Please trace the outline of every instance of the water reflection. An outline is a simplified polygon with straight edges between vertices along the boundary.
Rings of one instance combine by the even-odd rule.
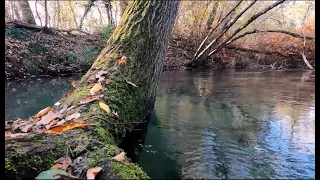
[[[143,131],[136,131],[126,138],[126,150],[133,161],[138,163],[153,178],[159,179],[170,178],[228,178],[232,179],[247,178],[293,178],[302,179],[315,177],[315,101],[314,78],[313,71],[275,71],[263,72],[216,71],[200,72],[182,71],[180,72],[165,72],[161,78],[154,112],[150,117],[150,122],[139,127]],[[14,82],[6,86],[6,120],[17,116],[24,117],[32,115],[45,106],[51,105],[60,98],[64,91],[69,90],[71,80],[75,78],[20,83]]]
[[[163,142],[165,146],[157,150],[167,152],[167,158],[174,159],[180,167],[181,178],[314,178],[314,134],[315,130],[314,103],[314,79],[309,72],[290,72],[242,73],[228,71],[220,72],[187,72],[165,73],[162,77],[155,108],[159,125],[150,124],[146,138],[151,137],[156,138],[151,141],[146,140],[146,144],[158,144]],[[139,158],[137,162],[150,174],[154,173],[153,168],[159,168],[158,164],[145,163],[149,160]],[[151,129],[161,129],[163,139],[158,139]],[[152,159],[158,160],[157,155],[142,151],[139,156],[147,154]],[[162,176],[150,176],[155,178],[171,176],[164,170]]]

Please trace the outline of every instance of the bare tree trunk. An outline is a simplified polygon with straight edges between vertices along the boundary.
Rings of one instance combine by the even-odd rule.
[[[212,46],[215,41],[216,41],[237,21],[239,17],[253,5],[252,3],[238,15],[226,29],[216,38],[200,53],[199,54],[196,59],[193,60],[188,63],[187,62],[187,66],[195,66],[197,60],[198,61],[202,61],[207,57],[208,57],[217,52],[227,44],[231,41],[231,39],[243,29],[253,22],[256,19],[270,10],[274,8],[285,1],[286,0],[281,0],[267,7],[263,10],[257,13],[250,18],[244,25],[237,29],[236,29],[234,33],[223,42],[216,47],[204,58],[200,59],[203,54],[204,56],[204,53],[208,52],[210,47]],[[255,2],[254,0],[253,4]]]
[[[21,9],[23,18],[22,21],[26,22],[33,25],[36,25],[36,22],[33,15],[32,11],[28,2],[29,1],[16,1],[18,2]]]
[[[232,35],[223,42],[212,51],[210,52],[208,56],[210,56],[216,52],[220,49],[227,43],[237,34],[243,29],[253,22],[256,19],[270,10],[282,3],[286,1],[285,0],[281,0],[277,2],[268,7],[252,16],[244,25],[236,30],[235,31]]]
[[[104,0],[105,4],[106,12],[107,10],[108,21],[108,25],[114,26],[114,20],[112,14],[112,9],[111,0]]]
[[[72,1],[70,0],[67,2],[69,3],[69,7],[71,10],[73,20],[74,24],[74,28],[77,28],[78,27],[76,17],[76,15],[73,8],[72,3],[71,5]]]
[[[48,8],[47,4],[47,0],[43,1],[45,2],[45,28],[48,28],[48,9],[47,6]]]
[[[207,27],[206,28],[207,30],[211,29],[212,24],[214,21],[216,17],[217,9],[219,5],[219,2],[213,2],[213,6],[208,19],[206,23]]]
[[[223,36],[225,32],[229,30],[236,21],[251,7],[255,4],[256,0],[252,2],[243,10],[233,19],[232,19],[230,24],[226,27],[224,27],[224,30],[215,38],[205,47],[205,49],[200,52],[194,60],[195,61],[201,58],[204,54],[205,53],[209,50],[214,43]],[[221,22],[223,22],[222,20]]]
[[[226,15],[221,21],[219,20],[218,24],[213,28],[212,29],[201,43],[196,52],[194,55],[194,58],[197,57],[198,54],[201,49],[206,41],[209,37],[217,28],[221,23],[222,22],[238,7],[241,3],[242,1],[243,0],[239,1],[237,5],[231,10],[226,14]]]
[[[103,171],[99,174],[100,179],[121,178],[139,179],[147,177],[140,168],[127,161],[121,163],[112,161],[112,157],[123,151],[117,147],[117,143],[153,110],[158,82],[163,65],[166,50],[178,8],[179,1],[145,1],[131,1],[123,17],[107,43],[107,47],[103,49],[90,69],[76,85],[77,92],[73,92],[60,101],[61,105],[52,109],[56,113],[64,107],[74,107],[62,116],[80,111],[81,115],[78,119],[95,125],[82,128],[77,128],[57,134],[33,134],[18,138],[10,138],[5,140],[5,179],[9,178],[20,179],[34,178],[39,172],[49,169],[55,159],[65,156],[65,150],[69,149],[70,155],[73,160],[79,157],[83,158],[80,165],[75,164],[74,168],[84,175],[87,169],[91,167],[103,167]],[[101,81],[102,89],[98,93],[100,100],[79,106],[79,101],[87,98],[89,91],[98,81],[97,75],[111,80],[110,84]],[[119,114],[107,113],[99,107],[99,102],[103,102],[109,106],[112,111]],[[119,64],[119,59],[123,60],[125,64]]]
[[[120,13],[121,15],[121,17],[124,12],[127,6],[128,2],[127,1],[129,0],[119,0]]]
[[[19,14],[19,6],[14,2],[13,1],[13,6],[14,14],[17,20],[21,20],[21,18]]]
[[[86,5],[84,14],[80,20],[79,28],[82,29],[83,23],[84,20],[91,8],[94,4],[94,2],[97,0],[89,0],[88,4]]]
[[[38,4],[38,0],[36,0],[35,5],[36,14],[40,22],[40,26],[44,25],[42,24],[42,20],[38,12],[38,7],[37,9]]]

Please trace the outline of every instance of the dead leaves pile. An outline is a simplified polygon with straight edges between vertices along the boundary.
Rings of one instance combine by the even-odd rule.
[[[80,113],[76,113],[69,115],[65,117],[61,112],[53,112],[50,107],[48,107],[40,111],[35,115],[27,120],[5,121],[5,138],[14,138],[19,136],[23,136],[27,135],[32,132],[37,134],[42,133],[57,133],[66,131],[77,127],[86,126],[91,125],[89,124],[81,121],[73,122],[66,124],[65,123],[69,122],[69,121],[78,119],[81,115]],[[66,110],[64,111],[67,111],[67,107]]]
[[[41,172],[35,179],[79,179],[79,177],[75,176],[73,172],[74,170],[73,163],[71,158],[67,156],[68,157],[63,157],[55,161],[54,160],[54,165],[49,170]],[[96,167],[94,168],[88,168],[86,174],[86,179],[91,180],[95,179],[98,174],[104,169],[100,167]],[[123,162],[125,159],[125,152],[121,152],[121,153],[111,159],[119,162]]]

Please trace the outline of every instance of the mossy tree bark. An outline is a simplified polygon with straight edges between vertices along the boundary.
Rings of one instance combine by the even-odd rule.
[[[142,1],[131,1],[128,5],[119,24],[108,41],[107,46],[98,57],[90,69],[76,85],[77,92],[73,92],[60,101],[61,105],[52,110],[59,111],[65,106],[75,106],[67,113],[81,112],[81,117],[77,120],[84,120],[96,125],[71,130],[58,134],[31,134],[25,137],[6,139],[5,146],[5,177],[17,179],[33,178],[40,172],[48,169],[53,165],[53,161],[65,155],[68,148],[72,160],[82,158],[80,167],[76,163],[75,167],[80,176],[84,178],[87,167],[102,166],[103,170],[99,177],[104,178],[148,178],[138,166],[128,162],[114,162],[110,159],[121,151],[117,146],[118,142],[151,112],[154,104],[159,77],[162,69],[165,52],[174,22],[178,7],[179,1]],[[109,84],[102,83],[103,88],[101,92],[103,96],[101,100],[84,105],[78,105],[79,101],[87,97],[90,89],[97,81],[96,75],[103,71],[107,72],[104,77],[113,81]],[[98,105],[101,101],[108,105],[111,110],[118,112],[118,116],[104,112]],[[117,60],[126,56],[126,64],[118,64]],[[137,87],[127,83],[133,82]]]
[[[31,9],[29,4],[28,1],[18,1],[18,3],[21,9],[22,13],[22,21],[23,21],[29,24],[36,25],[36,22]]]

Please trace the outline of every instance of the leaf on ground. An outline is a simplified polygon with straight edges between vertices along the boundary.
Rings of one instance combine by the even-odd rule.
[[[60,169],[67,170],[68,167],[72,165],[72,161],[70,157],[64,157],[60,158],[58,160],[54,161],[54,164],[61,164]]]
[[[139,87],[133,83],[129,81],[126,81],[127,83],[135,87]]]
[[[72,83],[71,83],[73,88],[77,87],[76,86],[76,81],[72,81]]]
[[[70,107],[65,111],[67,112],[74,108],[76,106],[72,106]]]
[[[33,126],[32,129],[33,132],[37,134],[42,133],[45,131],[44,128],[42,128],[37,126]]]
[[[50,169],[62,169],[63,167],[63,165],[61,164],[57,164],[53,165]]]
[[[118,115],[117,111],[112,110],[112,114],[118,117]]]
[[[14,121],[11,126],[11,130],[14,131],[17,129],[30,123],[29,121],[17,120],[18,121]]]
[[[53,112],[51,111],[49,111],[47,115],[43,116],[40,121],[36,123],[37,126],[41,125],[45,125],[49,124],[52,120],[59,118],[60,120],[63,116],[62,114]]]
[[[45,131],[47,133],[58,133],[62,132],[75,128],[85,126],[91,125],[85,122],[75,122],[73,123],[61,126],[55,127],[49,130]]]
[[[94,179],[95,179],[95,178],[97,175],[102,169],[101,167],[97,167],[95,168],[89,168],[87,171],[86,175],[88,180],[91,179],[89,180]]]
[[[60,169],[53,169],[45,171],[44,171],[39,174],[35,179],[56,179],[58,178],[54,176],[61,174],[63,175],[67,175],[69,174],[65,171]]]
[[[67,110],[68,106],[66,105],[62,106],[64,107],[58,112],[62,114]]]
[[[81,114],[77,112],[77,113],[72,114],[66,117],[66,121],[68,121],[74,119],[78,119],[81,115]]]
[[[5,131],[7,132],[5,132],[5,137],[8,138],[13,138],[21,136],[25,136],[29,134],[30,133],[14,133],[14,134],[10,132]]]
[[[119,162],[121,162],[125,160],[125,152],[121,152],[121,153],[111,159]]]
[[[122,56],[122,58],[118,60],[117,61],[117,62],[120,66],[122,64],[126,64],[127,60],[127,57],[126,56]]]
[[[43,109],[37,113],[34,117],[35,119],[38,118],[39,118],[46,115],[51,109],[51,107],[45,107],[47,108]]]
[[[110,79],[106,79],[105,82],[106,85],[108,85],[112,82],[114,82]]]
[[[101,91],[102,85],[101,87],[101,83],[98,83],[94,85],[90,90],[90,95],[95,95],[95,93],[99,91],[100,89]]]
[[[88,104],[89,103],[100,99],[100,97],[98,96],[91,96],[87,98],[80,101],[79,104],[80,105]]]
[[[110,110],[109,106],[108,106],[102,102],[99,102],[99,106],[109,114],[110,112]]]
[[[49,124],[44,127],[48,130],[49,129],[51,129],[49,128],[57,124],[57,120],[52,120]]]
[[[34,123],[26,125],[25,126],[20,128],[22,132],[26,133],[29,132],[30,132],[30,131],[34,125]]]
[[[58,106],[57,107],[61,105],[61,103],[60,102],[56,102],[54,105],[54,106]]]

